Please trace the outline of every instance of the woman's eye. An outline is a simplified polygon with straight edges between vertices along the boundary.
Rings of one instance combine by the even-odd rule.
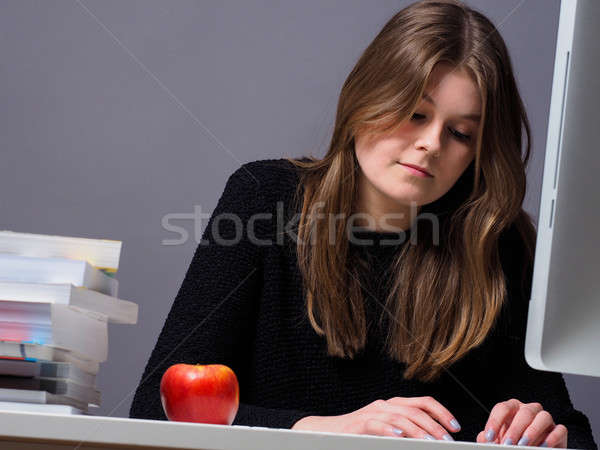
[[[449,129],[452,135],[457,139],[461,141],[468,141],[472,138],[470,137],[472,136],[463,134],[451,128]],[[417,120],[419,121],[424,119],[426,115],[415,113],[411,116],[411,120]]]
[[[463,141],[467,141],[470,140],[471,136],[467,135],[465,135],[455,130],[451,129],[452,134],[458,139]]]

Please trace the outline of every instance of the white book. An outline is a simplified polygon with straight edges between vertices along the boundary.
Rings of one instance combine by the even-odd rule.
[[[81,357],[101,362],[106,361],[108,350],[108,329],[107,316],[90,311],[67,305],[48,303],[41,303],[0,301],[0,339],[7,340],[33,341],[37,343],[66,349],[76,353]]]
[[[53,404],[26,403],[22,402],[16,402],[0,401],[0,411],[20,411],[41,413],[48,414],[57,414],[78,415],[87,414],[82,410],[69,405]]]
[[[63,258],[44,258],[5,253],[0,253],[0,281],[10,281],[36,283],[69,284],[80,287],[84,287],[114,297],[118,297],[118,283],[117,279],[92,266],[87,261]]]
[[[50,394],[63,396],[87,404],[94,404],[99,406],[101,402],[101,396],[98,390],[89,386],[83,386],[68,380],[57,378],[30,378],[18,377],[0,376],[0,388],[5,389],[18,389],[26,392],[31,391],[36,392],[35,397],[39,391],[46,392]]]
[[[99,370],[99,362],[85,358],[69,350],[40,344],[29,341],[11,340],[0,340],[0,358],[18,358],[23,360],[36,361],[51,361],[71,363],[74,366],[88,373],[97,374]]]
[[[53,404],[70,405],[83,411],[87,411],[89,404],[83,401],[75,399],[62,395],[53,394],[43,390],[32,390],[16,389],[0,388],[0,401],[28,403],[45,404]]]
[[[67,284],[53,284],[0,281],[0,301],[28,302],[62,304],[72,306],[106,315],[109,322],[121,324],[133,324],[137,323],[138,305],[132,302],[113,297],[88,289]]]
[[[4,359],[0,358],[0,375],[25,377],[44,378],[60,378],[67,379],[81,385],[95,387],[96,383],[96,375],[84,371],[76,367],[71,363],[48,361],[37,361],[9,359]]]
[[[96,239],[14,232],[10,231],[0,231],[0,253],[11,253],[26,256],[49,258],[53,257],[74,259],[86,261],[97,268],[116,273],[118,269],[122,242],[114,240]]]

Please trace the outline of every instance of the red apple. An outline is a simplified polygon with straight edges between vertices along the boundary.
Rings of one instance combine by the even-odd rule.
[[[239,387],[236,375],[229,367],[219,364],[210,365],[176,364],[168,368],[163,375],[160,384],[160,395],[163,408],[168,419],[174,421],[193,422],[215,424],[231,425],[237,413],[239,402]]]

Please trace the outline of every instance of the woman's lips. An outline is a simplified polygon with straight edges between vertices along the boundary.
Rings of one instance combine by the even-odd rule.
[[[418,169],[409,165],[404,164],[402,163],[398,163],[401,165],[411,173],[415,175],[420,177],[429,178],[433,176],[424,171]]]

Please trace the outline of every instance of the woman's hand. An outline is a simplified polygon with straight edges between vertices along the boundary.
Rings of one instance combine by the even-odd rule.
[[[511,399],[495,405],[490,414],[484,430],[477,437],[477,443],[493,442],[498,444],[534,446],[558,448],[566,448],[568,432],[566,427],[560,424],[556,425],[551,415],[543,409],[541,403],[523,403],[515,399]]]
[[[308,416],[298,421],[291,429],[295,430],[325,431],[330,432],[416,438],[434,440],[454,440],[447,431],[456,432],[460,430],[460,425],[449,411],[432,397],[395,397],[388,400],[377,400],[356,411],[347,414],[336,416]]]

